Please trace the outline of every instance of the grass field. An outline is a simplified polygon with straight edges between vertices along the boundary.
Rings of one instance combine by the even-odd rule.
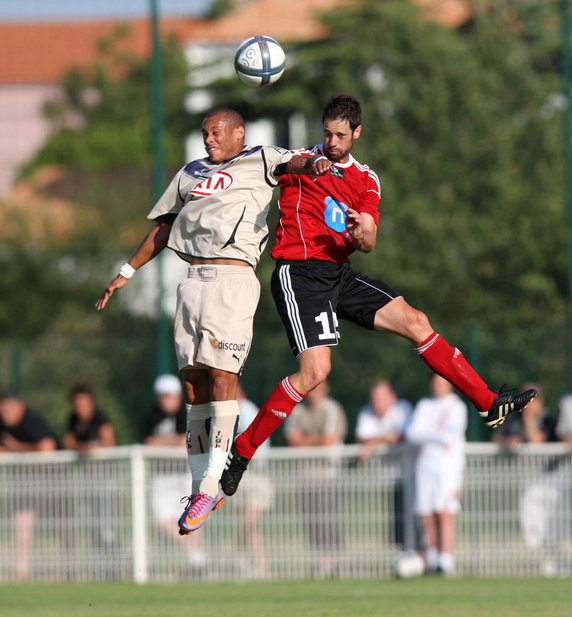
[[[411,581],[346,581],[227,584],[158,585],[102,584],[0,585],[0,617],[299,617],[569,617],[572,613],[572,585],[570,580],[536,579],[509,579],[497,580],[457,579],[446,580],[425,578]]]

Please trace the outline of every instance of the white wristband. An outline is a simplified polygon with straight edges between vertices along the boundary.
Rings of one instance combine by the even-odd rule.
[[[127,279],[130,279],[136,271],[129,263],[124,263],[121,267],[119,271],[119,275],[122,276]]]
[[[322,155],[320,156],[314,160],[314,164],[318,162],[318,161],[323,159],[324,160],[328,160],[328,158],[326,156]]]

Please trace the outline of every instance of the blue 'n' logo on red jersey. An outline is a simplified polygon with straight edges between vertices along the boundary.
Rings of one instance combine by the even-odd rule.
[[[344,203],[337,200],[330,196],[327,196],[324,200],[326,206],[324,210],[324,219],[328,227],[338,232],[342,232],[346,230],[346,213],[348,206]]]

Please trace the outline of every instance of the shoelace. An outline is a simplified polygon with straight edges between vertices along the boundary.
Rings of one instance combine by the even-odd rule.
[[[193,495],[188,495],[190,496],[184,496],[180,499],[180,503],[185,503],[186,501],[185,509],[188,508],[192,500]]]
[[[496,394],[501,396],[514,393],[515,389],[516,389],[514,385],[509,385],[505,383],[497,390],[493,390]]]
[[[195,495],[195,500],[190,509],[189,514],[195,516],[201,513],[202,504],[206,499],[207,501],[211,498],[206,494],[198,491]]]

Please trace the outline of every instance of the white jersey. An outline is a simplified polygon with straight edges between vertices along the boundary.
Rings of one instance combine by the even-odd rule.
[[[417,404],[410,424],[406,429],[406,437],[408,441],[421,447],[417,461],[418,467],[453,469],[462,469],[464,459],[465,433],[467,425],[467,407],[457,394],[452,393],[444,397],[423,399]]]
[[[279,180],[273,175],[277,166],[290,160],[294,152],[270,146],[245,147],[242,152],[232,159],[221,164],[213,164],[206,158],[190,162],[179,171],[147,217],[152,220],[167,214],[176,214],[167,245],[183,259],[190,261],[191,257],[233,259],[245,261],[255,268],[268,240],[267,213],[273,190]]]
[[[358,413],[356,428],[356,438],[359,440],[366,440],[383,438],[391,434],[395,434],[402,435],[405,426],[411,411],[411,405],[406,401],[398,400],[381,416],[376,413],[370,405],[364,406]]]

